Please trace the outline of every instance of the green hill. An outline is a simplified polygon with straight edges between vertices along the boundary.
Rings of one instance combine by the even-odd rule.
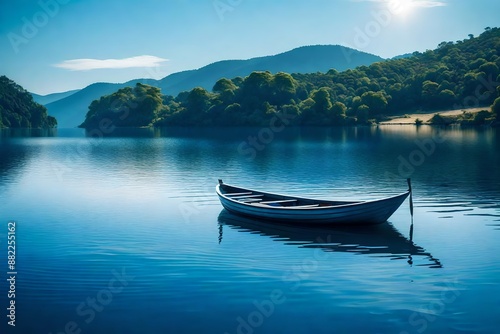
[[[139,111],[151,117],[146,121],[141,117],[141,125],[148,124],[158,126],[232,126],[236,125],[265,126],[276,123],[288,125],[324,125],[364,124],[383,119],[390,115],[399,115],[418,110],[438,110],[474,107],[490,107],[499,96],[500,72],[500,28],[488,28],[482,35],[460,41],[440,43],[436,49],[421,53],[415,52],[413,56],[383,61],[343,71],[331,70],[325,72],[287,74],[282,72],[274,74],[269,71],[256,71],[245,77],[223,78],[217,81],[210,91],[201,86],[177,95],[163,97],[163,107],[155,105],[155,112]],[[91,106],[84,125],[99,123],[99,112],[104,106],[96,100]],[[482,121],[492,119],[494,115],[488,112],[481,114]],[[123,94],[119,92],[107,97],[109,99],[124,99]],[[104,113],[112,122],[123,123],[116,120],[116,116]],[[499,111],[500,100],[496,100],[493,110]],[[127,126],[133,126],[134,122],[126,122]],[[92,115],[92,122],[87,121]]]
[[[47,109],[42,105],[34,102],[32,95],[23,88],[5,76],[0,76],[0,128],[50,128],[58,126],[55,118],[47,115]]]
[[[214,63],[195,70],[184,71],[172,74],[160,80],[146,79],[137,79],[122,84],[100,83],[93,84],[67,97],[53,102],[46,105],[51,115],[56,116],[59,122],[59,127],[74,127],[81,123],[87,113],[89,104],[93,101],[124,87],[134,87],[136,83],[146,84],[160,88],[163,94],[176,95],[183,91],[188,91],[196,87],[202,87],[209,91],[218,79],[225,77],[231,78],[241,76],[247,76],[254,71],[269,71],[274,74],[281,71],[292,73],[304,73],[325,72],[333,68],[340,71],[362,65],[368,65],[384,59],[377,56],[335,45],[318,45],[301,47],[278,55],[261,57],[244,60],[227,60]]]
[[[203,67],[197,70],[186,71],[173,74],[161,80],[157,86],[162,90],[163,94],[172,95],[176,95],[181,92],[190,90],[196,87],[200,87],[210,90],[218,79],[225,77],[225,78],[244,77],[255,71],[268,71],[272,73],[284,72],[291,73],[306,73],[325,72],[331,69],[335,69],[341,71],[363,65],[369,65],[375,62],[384,60],[382,58],[374,55],[337,45],[315,45],[301,47],[277,55],[253,58],[246,60],[230,60],[220,61]]]

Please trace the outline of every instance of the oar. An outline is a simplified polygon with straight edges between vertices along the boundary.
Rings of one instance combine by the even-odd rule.
[[[409,188],[410,196],[409,202],[410,204],[410,212],[413,219],[413,206],[412,191],[411,180],[409,177],[407,180]]]
[[[411,221],[410,231],[409,234],[410,241],[413,245],[413,227],[414,229],[413,222],[413,204],[412,193],[411,178],[408,178],[407,180],[409,188],[410,196],[409,201],[410,205]],[[411,255],[410,253],[408,263],[409,263],[411,267],[413,263],[413,260]]]
[[[413,216],[412,218],[412,222],[410,228],[409,236],[411,244],[412,242],[413,244],[413,232],[414,228],[413,223]]]
[[[413,206],[412,191],[411,180],[409,177],[407,180],[409,188],[410,196],[409,200],[411,217],[410,236],[410,242],[413,242]]]

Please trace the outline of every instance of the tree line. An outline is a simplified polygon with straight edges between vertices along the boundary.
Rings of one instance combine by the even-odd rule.
[[[278,114],[286,114],[292,125],[309,125],[320,126],[366,124],[382,120],[391,115],[399,115],[420,110],[430,111],[485,106],[497,114],[480,115],[485,118],[496,116],[500,119],[500,92],[497,88],[500,84],[500,28],[488,28],[480,36],[454,42],[441,42],[435,50],[414,53],[410,57],[383,61],[341,72],[333,69],[325,73],[296,74],[261,72],[253,72],[248,77],[224,78],[217,81],[211,91],[198,87],[175,96],[162,95],[158,88],[140,84],[133,88],[125,88],[93,102],[82,126],[88,128],[97,125],[104,119],[118,126],[265,126]]]

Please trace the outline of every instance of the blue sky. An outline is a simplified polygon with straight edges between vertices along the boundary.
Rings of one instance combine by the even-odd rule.
[[[145,0],[141,1],[123,0],[18,0],[14,1],[0,1],[0,74],[6,75],[30,91],[43,94],[82,88],[94,82],[124,82],[131,79],[151,77],[159,79],[171,73],[200,67],[219,60],[230,59],[243,59],[280,53],[303,45],[326,44],[340,44],[388,58],[410,52],[435,48],[441,41],[454,41],[467,38],[468,34],[478,35],[488,26],[493,27],[500,26],[500,1],[496,0],[307,0]]]

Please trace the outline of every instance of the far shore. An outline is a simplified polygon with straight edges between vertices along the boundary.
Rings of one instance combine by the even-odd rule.
[[[428,124],[429,120],[436,114],[438,113],[443,116],[457,116],[462,114],[463,112],[476,113],[482,110],[489,110],[489,107],[480,107],[476,108],[466,108],[451,110],[440,111],[436,111],[429,113],[428,111],[419,113],[418,112],[414,113],[407,114],[403,116],[394,116],[390,121],[385,121],[378,123],[381,125],[415,125],[415,121],[418,119],[422,120],[424,124]]]

